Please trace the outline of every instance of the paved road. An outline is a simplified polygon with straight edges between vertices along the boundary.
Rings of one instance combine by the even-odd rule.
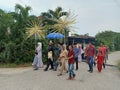
[[[82,62],[83,63],[79,63],[79,70],[74,72],[76,73],[76,79],[71,81],[72,80],[66,80],[66,79],[68,76],[68,74],[64,73],[64,75],[59,77],[57,76],[58,72],[59,71],[50,71],[44,72],[43,69],[39,69],[38,71],[33,71],[32,67],[25,68],[7,69],[0,69],[0,90],[120,90],[120,73],[117,69],[116,67],[111,66],[107,66],[106,69],[102,69],[104,70],[100,73],[99,74],[95,66],[94,68],[94,72],[92,73],[87,72],[88,67],[86,63]],[[116,65],[117,61],[120,60],[120,50],[119,52],[115,52],[109,55],[109,59],[107,62],[107,64],[114,65]]]

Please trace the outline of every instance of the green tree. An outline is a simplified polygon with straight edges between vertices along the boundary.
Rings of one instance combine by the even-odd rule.
[[[43,18],[43,23],[44,21],[46,25],[49,25],[48,29],[48,33],[53,32],[57,32],[61,33],[65,35],[64,41],[66,42],[66,36],[68,36],[68,32],[72,29],[69,29],[73,26],[71,25],[75,23],[75,17],[77,16],[72,16],[70,12],[64,12],[62,8],[61,7],[57,7],[54,12],[53,10],[48,10],[48,12],[41,13],[43,14],[41,15]]]
[[[115,32],[111,31],[106,31],[96,34],[95,39],[96,37],[97,45],[100,45],[102,43],[108,46],[110,50],[120,50],[119,48],[119,44],[120,36],[119,38],[120,34],[120,33]]]
[[[1,38],[0,43],[0,62],[4,62],[2,63],[6,62],[7,63],[8,61],[9,63],[12,57],[12,47],[14,46],[12,42],[11,41],[11,36],[12,38],[11,32],[12,24],[14,23],[14,19],[13,19],[12,15],[0,9],[0,40]]]
[[[54,32],[54,28],[50,26],[53,25],[58,22],[52,19],[58,19],[62,17],[62,16],[66,16],[68,13],[69,12],[64,12],[62,8],[60,7],[58,7],[54,10],[48,10],[48,12],[45,12],[41,13],[41,16],[43,24],[47,25],[47,30],[48,30],[47,34],[51,32]]]
[[[7,13],[2,10],[0,10],[0,36],[1,40],[0,43],[0,61],[4,63],[15,63],[17,64],[26,62],[30,62],[32,60],[34,48],[34,44],[31,42],[35,41],[32,39],[26,40],[25,32],[26,28],[26,23],[28,22],[29,18],[31,18],[33,17],[31,15],[31,17],[29,16],[29,12],[30,8],[29,6],[24,7],[18,4],[15,7],[16,12],[9,12]]]
[[[120,50],[120,33],[117,33],[113,41],[114,41],[114,44],[115,50]]]
[[[18,14],[17,18],[20,24],[21,22],[24,26],[27,22],[29,17],[29,12],[31,9],[31,7],[27,6],[24,7],[19,4],[16,4],[15,8],[15,12]]]

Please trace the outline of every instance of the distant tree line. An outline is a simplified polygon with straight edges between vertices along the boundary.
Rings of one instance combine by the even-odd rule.
[[[96,46],[99,46],[101,43],[104,44],[108,46],[110,51],[116,51],[120,50],[120,33],[115,32],[111,31],[103,31],[105,32],[101,32],[97,34],[96,33],[95,39],[96,37],[96,44],[95,42]]]

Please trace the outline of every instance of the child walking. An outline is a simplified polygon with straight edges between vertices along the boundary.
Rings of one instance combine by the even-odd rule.
[[[74,61],[75,63],[74,57],[74,53],[73,49],[71,45],[69,45],[68,49],[69,47],[68,56],[68,68],[69,76],[67,80],[74,80],[75,76],[76,76],[74,72]]]
[[[98,72],[101,72],[103,63],[104,61],[104,57],[101,50],[100,52],[99,50],[97,57],[97,64]]]

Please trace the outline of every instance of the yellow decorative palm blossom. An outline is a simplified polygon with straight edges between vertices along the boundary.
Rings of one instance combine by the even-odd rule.
[[[39,26],[41,25],[41,21],[39,20],[35,21],[31,20],[27,25],[29,26],[26,31],[28,38],[29,38],[34,35],[35,35],[35,37],[45,38],[45,27],[43,26]]]
[[[77,16],[71,17],[70,14],[66,15],[68,16],[63,16],[58,19],[52,19],[56,22],[58,22],[52,26],[54,27],[54,28],[56,32],[64,33],[66,29],[67,30],[69,31],[70,30],[70,26],[71,28],[74,23],[75,25],[75,19],[76,21],[75,17]]]

